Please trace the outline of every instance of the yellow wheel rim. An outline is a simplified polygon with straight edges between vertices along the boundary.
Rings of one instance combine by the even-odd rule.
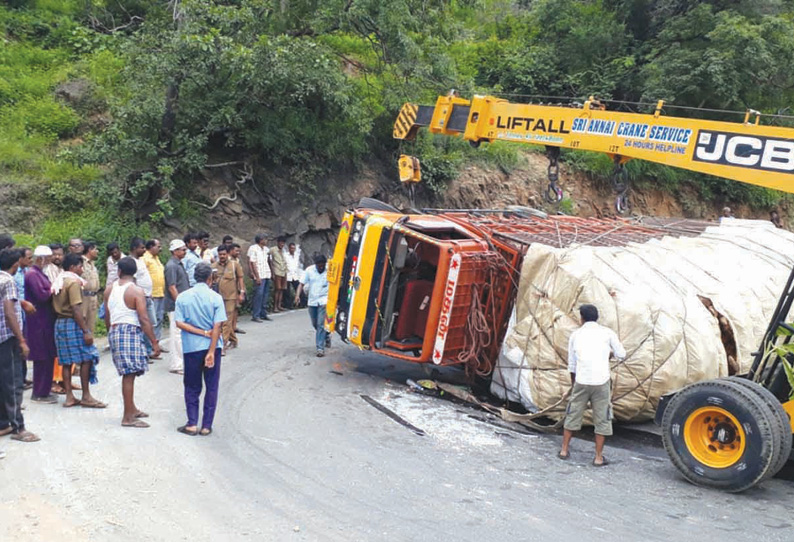
[[[712,406],[700,407],[689,415],[684,426],[684,437],[686,446],[695,459],[704,465],[713,468],[728,468],[737,462],[743,455],[746,444],[745,432],[738,420],[729,412],[723,408]]]

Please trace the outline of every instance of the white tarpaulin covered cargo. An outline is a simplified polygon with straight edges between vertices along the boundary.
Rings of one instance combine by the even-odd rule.
[[[747,371],[794,263],[794,234],[762,221],[729,220],[721,226],[708,227],[699,237],[667,237],[619,247],[599,247],[576,245],[561,249],[535,243],[529,247],[522,267],[514,320],[508,331],[493,378],[492,393],[522,403],[528,408],[551,409],[550,416],[559,419],[566,403],[561,400],[571,386],[567,366],[567,349],[570,333],[579,326],[578,306],[593,303],[600,311],[599,323],[615,330],[629,354],[623,362],[612,361],[613,404],[616,420],[636,421],[652,419],[660,396],[693,382]]]

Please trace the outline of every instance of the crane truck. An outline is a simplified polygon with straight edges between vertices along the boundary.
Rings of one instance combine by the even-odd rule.
[[[522,261],[529,244],[555,238],[555,233],[582,218],[544,215],[527,207],[502,210],[428,210],[406,214],[385,203],[367,199],[345,214],[328,271],[329,291],[325,327],[358,347],[403,360],[436,365],[463,365],[469,373],[487,377],[495,365],[515,301]],[[659,101],[651,114],[607,110],[604,104],[592,98],[582,104],[562,105],[521,104],[490,96],[474,96],[470,101],[452,93],[438,98],[434,106],[403,105],[394,126],[395,139],[413,139],[421,127],[438,134],[462,137],[475,147],[495,140],[544,145],[550,161],[547,199],[559,201],[558,163],[560,148],[606,153],[615,161],[616,209],[624,212],[630,204],[623,165],[630,159],[639,159],[794,193],[794,129],[763,124],[760,112],[746,111],[743,123],[664,116],[664,102]],[[778,473],[792,453],[794,406],[790,362],[794,329],[786,323],[794,297],[794,269],[747,375],[694,383],[660,399],[656,414],[666,452],[686,479],[698,485],[740,492]],[[401,156],[399,163],[401,179],[411,185],[422,178],[416,158]],[[639,237],[664,236],[665,225],[628,224]],[[599,239],[598,225],[589,224],[593,239]]]

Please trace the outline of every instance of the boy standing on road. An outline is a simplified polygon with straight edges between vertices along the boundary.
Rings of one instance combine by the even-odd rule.
[[[609,464],[602,454],[606,436],[612,436],[612,424],[611,387],[609,359],[611,353],[619,360],[625,359],[626,353],[615,332],[596,323],[599,315],[596,306],[585,304],[580,307],[582,326],[571,334],[568,347],[568,365],[573,387],[568,404],[564,425],[564,436],[561,451],[557,454],[560,459],[566,460],[570,458],[569,446],[572,436],[581,429],[583,416],[589,402],[591,407],[595,429],[595,455],[593,465],[599,467]]]
[[[119,279],[106,290],[104,300],[106,306],[105,321],[109,333],[108,337],[114,365],[122,379],[122,390],[124,409],[121,425],[125,427],[146,428],[150,425],[140,419],[149,415],[137,408],[134,401],[134,383],[136,376],[141,376],[148,370],[148,357],[146,345],[144,341],[144,332],[148,337],[156,356],[160,353],[159,344],[153,329],[143,289],[135,284],[136,267],[140,264],[130,257],[124,257],[118,263]]]
[[[306,269],[304,273],[294,299],[295,304],[299,303],[301,294],[305,289],[308,293],[308,311],[312,325],[316,332],[316,357],[324,357],[325,347],[330,347],[330,338],[325,329],[326,308],[328,292],[328,283],[326,269],[327,258],[323,255],[317,255],[314,259],[314,264]]]
[[[221,337],[221,328],[226,319],[223,299],[219,294],[211,290],[212,270],[209,264],[202,262],[196,265],[194,275],[197,284],[176,299],[175,318],[177,327],[181,330],[184,355],[184,392],[188,422],[176,430],[182,433],[193,436],[200,433],[205,436],[211,434],[218,396],[218,388],[223,341]],[[198,419],[199,405],[202,388],[202,377],[206,386],[203,409],[202,426],[198,431]]]

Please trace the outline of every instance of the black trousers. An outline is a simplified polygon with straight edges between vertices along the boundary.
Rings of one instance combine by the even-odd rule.
[[[22,368],[22,358],[17,338],[13,337],[0,344],[0,430],[11,425],[15,433],[24,430],[24,421],[21,410],[23,393],[24,378]]]

